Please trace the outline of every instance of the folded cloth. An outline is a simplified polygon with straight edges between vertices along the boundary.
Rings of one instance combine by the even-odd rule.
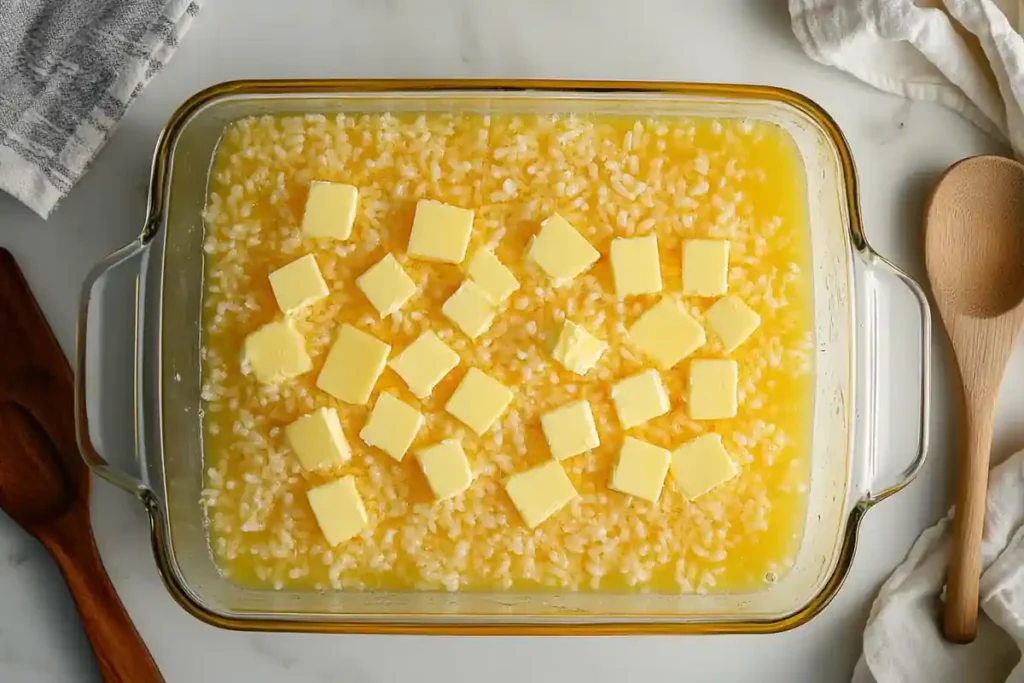
[[[989,683],[999,681],[1024,683],[1024,663],[1020,659],[1024,644],[1024,450],[991,471],[982,549],[982,572],[980,584],[981,615],[977,640],[967,645],[951,644],[943,639],[940,628],[942,591],[949,554],[950,516],[923,532],[911,549],[906,559],[883,585],[870,613],[863,640],[864,650],[854,672],[853,683]]]
[[[44,219],[80,178],[138,94],[170,57],[193,18],[198,14],[200,0],[0,0],[0,189],[12,194]]]
[[[788,0],[793,30],[808,55],[817,61],[841,69],[882,90],[915,99],[937,102],[952,108],[988,132],[1009,141],[1018,157],[1024,158],[1024,39],[1020,34],[1024,20],[1024,0]]]

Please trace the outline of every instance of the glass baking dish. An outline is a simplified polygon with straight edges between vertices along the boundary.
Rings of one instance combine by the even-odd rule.
[[[851,566],[860,519],[870,507],[907,485],[922,465],[927,451],[931,321],[924,293],[910,277],[870,249],[862,230],[855,170],[849,147],[831,117],[802,95],[771,87],[699,84],[503,81],[390,81],[296,80],[231,82],[212,87],[192,97],[175,112],[159,139],[154,160],[147,217],[142,235],[98,264],[85,281],[80,314],[77,390],[78,434],[82,455],[97,474],[139,497],[149,513],[155,558],[168,590],[186,610],[205,622],[227,628],[329,632],[587,634],[769,632],[792,628],[812,618],[835,596]],[[811,472],[803,538],[794,567],[777,582],[755,592],[704,594],[309,591],[266,591],[241,588],[219,574],[209,551],[200,496],[203,483],[200,340],[204,263],[202,216],[212,155],[226,124],[245,116],[293,113],[384,112],[517,112],[732,117],[770,121],[784,128],[795,140],[805,168],[811,242],[816,349]],[[134,384],[136,467],[114,467],[96,451],[86,412],[89,311],[100,281],[120,266],[136,277]],[[920,363],[916,445],[897,458],[878,404],[884,388],[880,373],[895,344],[908,343],[883,334],[883,309],[895,300],[893,284],[904,286],[920,320],[920,343],[911,350]],[[883,461],[883,456],[907,463],[897,475]]]

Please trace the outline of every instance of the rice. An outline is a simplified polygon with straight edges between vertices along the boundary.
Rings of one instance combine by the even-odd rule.
[[[215,159],[206,209],[203,380],[206,467],[203,500],[216,564],[236,582],[268,588],[345,589],[385,588],[446,590],[530,588],[704,592],[750,588],[788,567],[801,526],[807,479],[809,389],[814,350],[809,318],[808,254],[801,215],[784,213],[772,198],[800,192],[794,162],[785,160],[787,140],[781,131],[757,122],[599,119],[584,117],[322,115],[248,118],[229,125]],[[559,210],[604,254],[615,235],[657,233],[666,290],[678,291],[681,238],[720,234],[729,238],[736,259],[730,271],[730,288],[762,314],[762,329],[736,352],[744,401],[735,420],[701,425],[685,418],[686,363],[662,375],[675,409],[630,434],[669,449],[710,428],[722,433],[742,471],[737,478],[693,502],[684,499],[670,476],[657,505],[628,498],[606,488],[622,437],[607,388],[644,362],[627,344],[625,329],[654,297],[616,303],[605,258],[572,283],[556,288],[521,257],[538,222]],[[411,455],[399,464],[358,440],[368,409],[342,404],[315,388],[315,371],[279,387],[259,387],[238,362],[243,337],[278,314],[264,274],[308,251],[314,252],[332,294],[295,319],[318,368],[338,323],[349,322],[394,345],[393,354],[429,328],[457,350],[463,362],[423,402],[412,397],[394,373],[386,370],[376,386],[418,406],[428,419],[412,450],[445,437],[460,438],[478,476],[469,490],[455,500],[434,504]],[[471,251],[487,244],[514,272],[522,287],[502,306],[490,330],[471,343],[438,312],[461,278],[459,271],[405,258],[412,202],[422,197],[474,207],[475,231]],[[600,448],[562,463],[583,496],[535,531],[525,528],[501,487],[501,479],[550,457],[537,422],[541,413],[582,396],[590,402],[601,439]],[[284,442],[281,426],[322,405],[338,409],[353,455],[350,462],[327,473],[303,473]],[[344,545],[327,549],[305,497],[308,487],[347,473],[355,475],[373,527]],[[307,184],[313,179],[349,182],[360,188],[361,204],[351,241],[304,243],[298,233]],[[494,430],[478,439],[443,411],[466,367],[480,367],[516,391],[517,398]],[[422,290],[400,312],[383,321],[350,283],[390,250]],[[613,345],[585,378],[565,371],[550,356],[549,337],[567,317]],[[701,355],[722,355],[721,344],[710,333]],[[699,314],[708,302],[691,301]]]

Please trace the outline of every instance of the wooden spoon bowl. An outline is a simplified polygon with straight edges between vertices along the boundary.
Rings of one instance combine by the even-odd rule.
[[[994,155],[969,158],[952,166],[939,181],[927,205],[925,219],[925,246],[926,266],[937,305],[953,349],[963,386],[964,439],[959,460],[952,548],[948,573],[943,629],[945,637],[954,642],[969,642],[976,636],[982,539],[995,404],[1005,367],[1024,323],[1024,164]]]
[[[0,248],[0,507],[41,542],[54,558],[66,580],[79,611],[105,682],[149,683],[163,680],[147,649],[114,590],[97,551],[90,521],[90,474],[78,451],[74,426],[74,393],[71,371],[12,256]]]
[[[11,398],[14,394],[5,378],[0,380],[0,398],[7,394],[7,400],[0,399],[0,487],[0,509],[4,509],[17,523],[28,530],[45,527],[47,520],[59,518],[74,506],[77,495],[65,469],[53,448],[45,429],[22,404]],[[17,486],[11,482],[28,482],[28,486]],[[24,453],[30,453],[32,457],[18,457]]]

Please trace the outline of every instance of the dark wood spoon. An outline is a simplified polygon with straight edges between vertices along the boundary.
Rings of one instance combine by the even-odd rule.
[[[0,248],[0,508],[40,541],[54,558],[66,580],[83,621],[84,628],[96,654],[100,671],[107,682],[150,683],[164,680],[115,591],[97,552],[89,516],[90,474],[78,451],[75,438],[73,377],[70,368],[10,252]]]

